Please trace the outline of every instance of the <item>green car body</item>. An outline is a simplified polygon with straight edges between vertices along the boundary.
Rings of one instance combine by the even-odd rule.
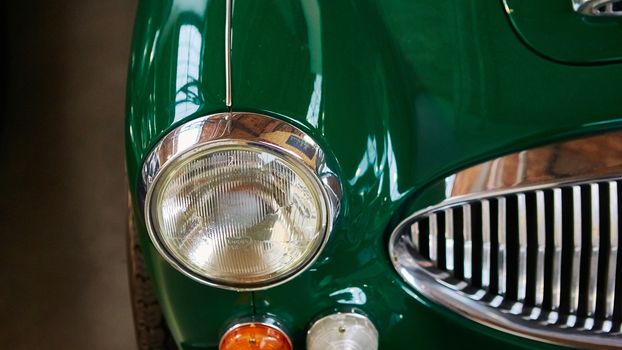
[[[387,249],[389,234],[410,213],[437,202],[437,198],[421,194],[432,184],[461,169],[509,153],[574,137],[622,127],[622,105],[619,91],[622,82],[621,19],[586,20],[569,6],[570,0],[547,0],[542,13],[533,7],[543,1],[490,0],[348,1],[337,0],[263,1],[239,0],[233,1],[231,60],[232,84],[232,110],[258,112],[288,121],[313,137],[325,151],[343,186],[342,208],[327,245],[316,262],[300,276],[280,286],[256,292],[234,292],[202,285],[179,273],[160,256],[148,238],[141,208],[140,177],[144,158],[163,136],[183,123],[202,116],[227,111],[225,71],[225,0],[140,0],[132,47],[127,100],[127,169],[134,216],[150,275],[170,330],[181,349],[216,349],[226,326],[236,318],[255,314],[274,315],[288,328],[296,349],[304,348],[306,330],[316,317],[338,310],[357,309],[369,316],[380,333],[380,349],[415,349],[550,348],[554,346],[489,329],[426,300],[406,284],[392,266]],[[603,49],[588,40],[585,30],[601,33]],[[549,28],[553,40],[538,36],[538,31]]]

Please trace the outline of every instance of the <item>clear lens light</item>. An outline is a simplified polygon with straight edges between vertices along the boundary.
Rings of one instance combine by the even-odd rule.
[[[162,245],[171,256],[194,273],[207,278],[212,282],[240,288],[259,286],[292,275],[307,264],[321,247],[325,234],[327,209],[321,191],[308,170],[277,153],[259,146],[229,144],[208,148],[195,152],[177,161],[165,170],[155,185],[150,207],[153,224]]]
[[[366,317],[362,315],[354,313],[339,313],[326,316],[315,322],[308,332],[307,337],[307,350],[378,350],[378,333],[372,322]]]

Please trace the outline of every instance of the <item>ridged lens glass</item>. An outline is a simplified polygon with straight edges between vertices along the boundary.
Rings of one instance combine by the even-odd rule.
[[[161,245],[176,260],[194,273],[207,278],[214,283],[240,288],[261,286],[289,276],[298,271],[310,261],[321,247],[326,229],[326,211],[325,202],[316,180],[303,165],[290,161],[288,157],[266,148],[252,145],[226,144],[218,146],[211,146],[184,156],[166,168],[156,183],[150,209],[153,225]]]
[[[378,350],[378,333],[372,322],[365,316],[353,313],[338,313],[326,316],[316,321],[307,333],[307,350],[340,350],[344,349],[353,350]]]

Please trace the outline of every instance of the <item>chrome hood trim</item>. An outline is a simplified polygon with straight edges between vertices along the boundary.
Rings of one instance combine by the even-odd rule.
[[[225,103],[230,110],[232,106],[232,85],[231,68],[231,64],[232,24],[232,4],[233,0],[226,0],[226,7],[225,30],[225,84],[226,82],[225,88],[226,92]]]

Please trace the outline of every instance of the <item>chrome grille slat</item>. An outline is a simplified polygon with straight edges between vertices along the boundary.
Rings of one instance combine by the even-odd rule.
[[[553,223],[554,226],[553,231],[553,247],[552,270],[551,293],[552,297],[551,304],[551,310],[556,311],[559,309],[561,301],[561,282],[562,260],[562,190],[556,187],[553,191],[553,208],[554,212]]]
[[[497,229],[498,237],[497,235],[498,242],[498,293],[501,295],[505,295],[507,291],[506,275],[507,265],[507,247],[505,238],[506,224],[506,199],[503,197],[498,197],[498,231]]]
[[[613,181],[608,183],[609,201],[609,226],[610,230],[609,245],[610,243],[609,254],[606,293],[606,299],[605,316],[608,320],[613,317],[615,301],[615,294],[617,270],[618,250],[619,245],[618,238],[618,189],[617,183]],[[616,301],[619,303],[622,301]]]
[[[491,237],[490,220],[491,222],[490,213],[490,204],[488,200],[481,200],[482,212],[482,255],[481,278],[482,289],[488,290],[490,285],[491,252]]]
[[[453,272],[455,267],[454,262],[454,241],[453,224],[454,226],[453,217],[453,210],[448,208],[445,212],[445,266],[448,271]]]
[[[452,275],[448,281],[446,273],[442,283],[453,283],[456,291],[461,291],[472,300],[525,320],[533,320],[542,325],[585,332],[594,331],[604,334],[620,334],[622,323],[622,308],[615,305],[622,302],[617,296],[622,289],[617,285],[619,237],[619,193],[620,179],[571,184],[478,198],[430,209],[415,217],[409,226],[413,249],[417,252],[419,244],[426,242],[426,255],[422,257],[438,269]],[[420,230],[422,221],[427,230]]]
[[[518,209],[518,261],[517,284],[517,301],[522,302],[526,299],[527,271],[527,234],[526,199],[523,193],[517,195]]]
[[[413,246],[416,251],[419,251],[420,229],[419,231],[419,222],[416,222],[411,225],[411,239]]]
[[[471,211],[471,206],[467,204],[463,206],[463,230],[464,234],[463,239],[464,263],[463,272],[464,280],[467,282],[471,282],[473,269],[472,268],[472,247],[473,243],[472,238]]]
[[[581,186],[572,186],[573,220],[573,246],[571,266],[569,292],[569,313],[574,314],[577,312],[579,304],[580,280],[580,268],[582,244],[582,219],[581,196]],[[570,326],[574,325],[574,319],[570,317]]]
[[[537,253],[535,267],[536,265],[535,288],[535,292],[534,305],[541,308],[544,300],[545,268],[545,254],[546,232],[546,226],[545,217],[546,213],[544,192],[540,190],[536,192],[537,233],[536,231],[537,239]]]
[[[437,248],[438,236],[437,214],[432,214],[429,218],[429,240],[428,238],[429,246],[429,257],[433,264],[436,266],[438,262],[438,246]]]
[[[590,185],[590,209],[591,237],[590,252],[589,275],[587,297],[587,316],[592,317],[595,315],[596,309],[597,285],[598,279],[598,269],[600,242],[600,223],[599,200],[599,185],[594,183]]]

